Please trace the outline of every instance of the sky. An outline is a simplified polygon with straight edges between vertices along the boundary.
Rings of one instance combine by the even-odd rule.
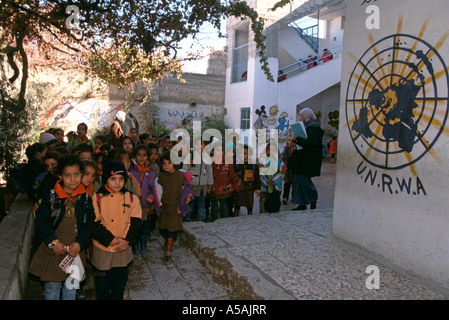
[[[178,51],[178,57],[187,57],[188,52],[200,52],[206,54],[210,52],[210,48],[214,48],[216,50],[222,50],[226,44],[226,38],[219,38],[218,34],[218,30],[209,24],[205,24],[202,29],[200,33],[197,35],[196,39],[190,38],[181,41],[179,45],[182,49]],[[207,68],[207,58],[198,60],[195,61],[185,62],[183,69],[183,72],[187,72],[196,73],[206,74]],[[223,21],[221,31],[225,35],[226,27],[225,21]]]

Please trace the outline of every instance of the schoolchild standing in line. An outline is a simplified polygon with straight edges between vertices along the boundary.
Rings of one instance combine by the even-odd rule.
[[[249,164],[249,147],[246,145],[244,145],[244,164],[236,164],[236,172],[239,178],[239,191],[237,195],[236,203],[234,212],[234,216],[239,216],[240,211],[240,207],[245,206],[247,209],[248,215],[252,215],[253,211],[252,212],[254,201],[254,194],[256,191],[260,192],[261,185],[259,173],[259,168],[257,164]]]
[[[157,144],[151,142],[148,146],[148,153],[149,151],[148,160],[149,166],[151,170],[155,172],[156,176],[157,177],[160,173],[161,172],[159,164],[159,150]],[[149,240],[152,241],[156,240],[155,233],[156,226],[157,220],[157,215],[155,211],[156,210],[151,210],[150,213],[149,217],[150,221],[150,225]]]
[[[184,219],[184,222],[192,221],[192,219],[195,211],[196,213],[196,220],[199,221],[206,222],[207,219],[205,203],[205,198],[207,194],[211,190],[213,183],[213,178],[212,165],[204,162],[202,155],[203,151],[208,142],[199,140],[195,142],[194,155],[191,163],[186,163],[183,165],[183,169],[193,174],[193,199],[189,205],[190,209],[189,212]],[[201,164],[194,164],[193,162],[196,157],[200,157]]]
[[[293,152],[296,148],[295,143],[291,141],[292,139],[292,135],[288,135],[286,144],[284,149],[281,155],[280,156],[286,167],[286,171],[284,179],[284,187],[283,194],[282,199],[283,197],[282,203],[283,205],[287,205],[289,198],[292,193],[292,191],[291,193],[294,176],[294,175],[291,169],[289,169],[289,161],[291,156]]]
[[[62,288],[62,300],[75,300],[77,286],[73,285],[72,281],[66,281],[69,275],[61,269],[59,265],[67,255],[74,258],[79,255],[83,264],[86,264],[85,250],[88,246],[91,240],[92,227],[95,219],[92,201],[81,182],[82,172],[82,167],[80,159],[73,154],[59,159],[57,172],[60,178],[51,190],[45,192],[43,197],[36,203],[33,209],[35,214],[35,224],[37,233],[42,242],[32,259],[29,268],[29,272],[39,277],[44,283],[44,295],[46,300],[59,300]]]
[[[133,252],[136,254],[145,254],[147,251],[147,240],[150,233],[151,225],[150,216],[154,208],[153,204],[149,201],[149,197],[152,193],[153,188],[156,175],[154,171],[150,169],[148,159],[148,148],[144,145],[139,145],[134,148],[133,156],[133,161],[129,171],[133,174],[140,186],[142,196],[140,200],[142,211],[142,218],[143,222],[140,236],[133,245]]]
[[[87,193],[92,197],[94,192],[94,181],[96,180],[97,172],[96,168],[97,166],[95,162],[96,161],[91,161],[85,160],[87,161],[82,161],[83,175],[82,173],[81,183],[85,188]]]
[[[134,145],[132,139],[128,136],[123,136],[121,140],[121,148],[126,151],[130,154],[130,156],[132,155],[132,151],[134,147]]]
[[[214,153],[212,166],[213,172],[213,186],[211,192],[211,221],[214,221],[218,218],[226,218],[232,216],[232,208],[230,200],[234,193],[239,191],[239,179],[234,169],[234,165],[225,163],[225,157],[223,153],[223,145],[219,145],[214,148]]]
[[[158,153],[159,148],[158,148],[157,144],[151,143],[148,146],[148,153],[149,151],[148,159],[150,168],[155,171],[156,175],[159,175],[160,171],[159,160],[159,151]]]
[[[124,187],[128,176],[124,163],[106,158],[103,162],[103,179],[105,183],[93,197],[93,204],[96,217],[92,234],[93,243],[92,264],[95,268],[95,280],[97,300],[122,300],[128,277],[128,267],[133,258],[132,250],[130,246],[140,233],[142,212],[139,199]]]
[[[261,183],[260,206],[260,213],[273,212],[278,212],[282,201],[280,200],[282,189],[282,184],[284,180],[284,176],[286,171],[286,166],[278,155],[278,153],[273,144],[268,143],[266,147],[265,152],[260,158],[259,165]],[[265,207],[268,203],[270,208]],[[271,167],[273,172],[269,172]],[[268,175],[264,173],[268,171]],[[274,163],[270,162],[274,160]]]
[[[177,166],[172,163],[170,156],[170,152],[166,152],[161,156],[160,163],[162,171],[156,179],[153,191],[153,196],[156,212],[158,216],[159,229],[159,233],[164,237],[165,241],[163,248],[166,257],[170,258],[172,256],[173,244],[177,239],[178,233],[183,231],[183,218],[189,211],[189,203],[193,197],[192,192],[192,173],[183,170],[179,170]]]
[[[74,150],[77,146],[84,143],[90,145],[94,150],[95,146],[95,142],[92,140],[88,138],[87,134],[88,128],[87,124],[83,123],[79,123],[77,126],[77,134],[76,138],[75,138],[69,142],[69,149],[70,151]]]
[[[138,144],[139,140],[138,138],[139,134],[138,129],[136,128],[131,128],[128,134],[132,141],[134,147]]]
[[[109,154],[111,155],[113,160],[116,160],[121,162],[124,164],[128,174],[128,178],[126,183],[125,186],[126,189],[134,194],[140,199],[141,197],[141,193],[140,184],[138,181],[130,171],[131,163],[131,159],[129,153],[123,149],[119,148],[114,148],[112,152]]]

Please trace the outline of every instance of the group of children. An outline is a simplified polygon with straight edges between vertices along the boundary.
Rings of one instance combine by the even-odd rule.
[[[173,145],[168,135],[159,139],[148,134],[138,135],[137,129],[131,129],[128,136],[122,137],[117,145],[113,146],[101,135],[89,140],[87,134],[87,124],[79,123],[77,129],[77,135],[66,143],[57,140],[51,132],[42,133],[40,143],[30,146],[29,163],[35,162],[36,172],[43,171],[36,176],[28,195],[35,201],[34,210],[37,233],[42,242],[31,262],[29,271],[45,282],[45,299],[58,299],[62,288],[62,299],[73,299],[76,291],[72,281],[67,281],[67,268],[63,268],[66,261],[79,256],[84,266],[88,260],[94,268],[97,299],[122,299],[128,275],[128,266],[135,254],[145,254],[147,250],[147,241],[155,239],[155,230],[157,223],[159,234],[165,238],[163,250],[166,257],[172,257],[173,244],[177,239],[178,233],[183,230],[183,223],[194,219],[205,222],[238,215],[241,207],[245,207],[251,216],[255,193],[260,196],[261,213],[265,212],[264,203],[274,193],[279,198],[286,167],[281,159],[276,157],[276,173],[268,175],[260,175],[260,169],[270,165],[269,161],[253,164],[248,161],[252,151],[249,147],[227,142],[231,145],[217,145],[210,155],[215,161],[207,165],[202,158],[201,164],[188,163],[174,164],[169,153]],[[202,141],[195,144],[192,152],[202,154],[208,142]],[[237,148],[243,148],[244,164],[236,164]],[[278,152],[268,145],[265,157]],[[225,161],[225,150],[234,161],[230,164]]]

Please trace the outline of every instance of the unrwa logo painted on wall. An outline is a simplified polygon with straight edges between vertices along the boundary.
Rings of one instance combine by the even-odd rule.
[[[380,188],[385,192],[393,193],[426,194],[423,182],[419,177],[415,165],[426,156],[430,155],[438,165],[441,161],[435,148],[442,134],[448,135],[448,131],[445,127],[448,118],[449,88],[449,76],[446,64],[438,50],[448,38],[449,32],[445,33],[436,44],[427,43],[423,38],[428,22],[424,23],[418,36],[401,33],[403,19],[401,15],[398,25],[398,33],[392,34],[375,42],[371,33],[367,36],[371,46],[358,58],[349,52],[348,54],[355,63],[348,84],[345,103],[346,123],[353,144],[362,160],[356,171],[364,182]],[[404,177],[404,172],[409,168],[412,177]],[[380,168],[383,173],[377,173]],[[402,175],[397,178],[392,175]],[[370,169],[367,164],[375,168]]]

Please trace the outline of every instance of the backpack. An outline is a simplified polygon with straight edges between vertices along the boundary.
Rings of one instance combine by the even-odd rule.
[[[40,199],[42,195],[41,194],[43,184],[42,184],[45,178],[47,177],[48,173],[49,172],[43,172],[37,176],[32,185],[32,195],[34,198],[34,200]]]
[[[28,164],[24,163],[20,163],[22,164],[16,164],[13,168],[11,172],[11,177],[15,187],[16,191],[22,194],[25,193],[28,187],[29,182],[27,176],[28,178]]]

